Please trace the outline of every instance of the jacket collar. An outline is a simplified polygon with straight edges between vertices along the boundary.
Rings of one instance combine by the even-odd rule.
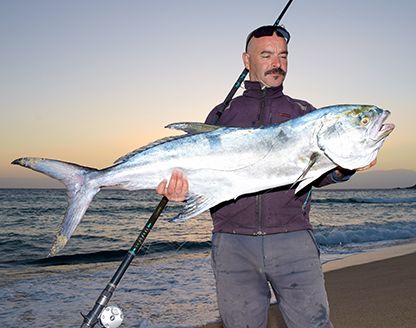
[[[246,80],[248,81],[244,81],[245,89],[244,94],[245,96],[254,97],[258,98],[263,96],[275,98],[283,96],[283,85],[276,87],[264,87],[260,82],[256,81],[252,81]]]

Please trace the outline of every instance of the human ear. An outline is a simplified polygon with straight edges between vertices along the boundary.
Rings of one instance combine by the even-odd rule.
[[[243,62],[246,69],[249,70],[250,68],[249,57],[251,56],[246,52],[245,51],[242,55]]]

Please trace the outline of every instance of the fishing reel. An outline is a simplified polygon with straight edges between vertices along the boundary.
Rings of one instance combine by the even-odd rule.
[[[122,311],[119,307],[115,306],[106,306],[108,307],[104,308],[100,315],[99,320],[102,327],[109,328],[117,328],[121,325],[124,318],[123,312]]]

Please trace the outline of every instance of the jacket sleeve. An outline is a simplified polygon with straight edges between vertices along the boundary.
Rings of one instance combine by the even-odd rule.
[[[205,121],[206,124],[218,124],[217,119],[217,113],[221,107],[221,104],[219,104],[211,110],[211,111],[208,115]]]
[[[335,173],[336,169],[334,169],[323,175],[312,183],[313,187],[322,187],[330,184],[342,182],[347,181],[350,179],[355,172],[355,170],[349,170],[343,169],[343,170],[341,174],[343,175],[339,176]]]

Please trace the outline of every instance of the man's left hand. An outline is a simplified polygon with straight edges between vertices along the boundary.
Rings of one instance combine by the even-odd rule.
[[[337,179],[338,179],[342,180],[344,177],[353,175],[355,172],[356,171],[362,171],[367,170],[376,165],[377,161],[377,159],[374,159],[369,165],[353,170],[349,170],[339,167],[335,169],[336,180]]]
[[[370,164],[366,166],[361,168],[357,168],[356,171],[362,171],[367,170],[374,166],[375,164],[376,166],[377,160],[376,158],[375,160],[373,160]]]

